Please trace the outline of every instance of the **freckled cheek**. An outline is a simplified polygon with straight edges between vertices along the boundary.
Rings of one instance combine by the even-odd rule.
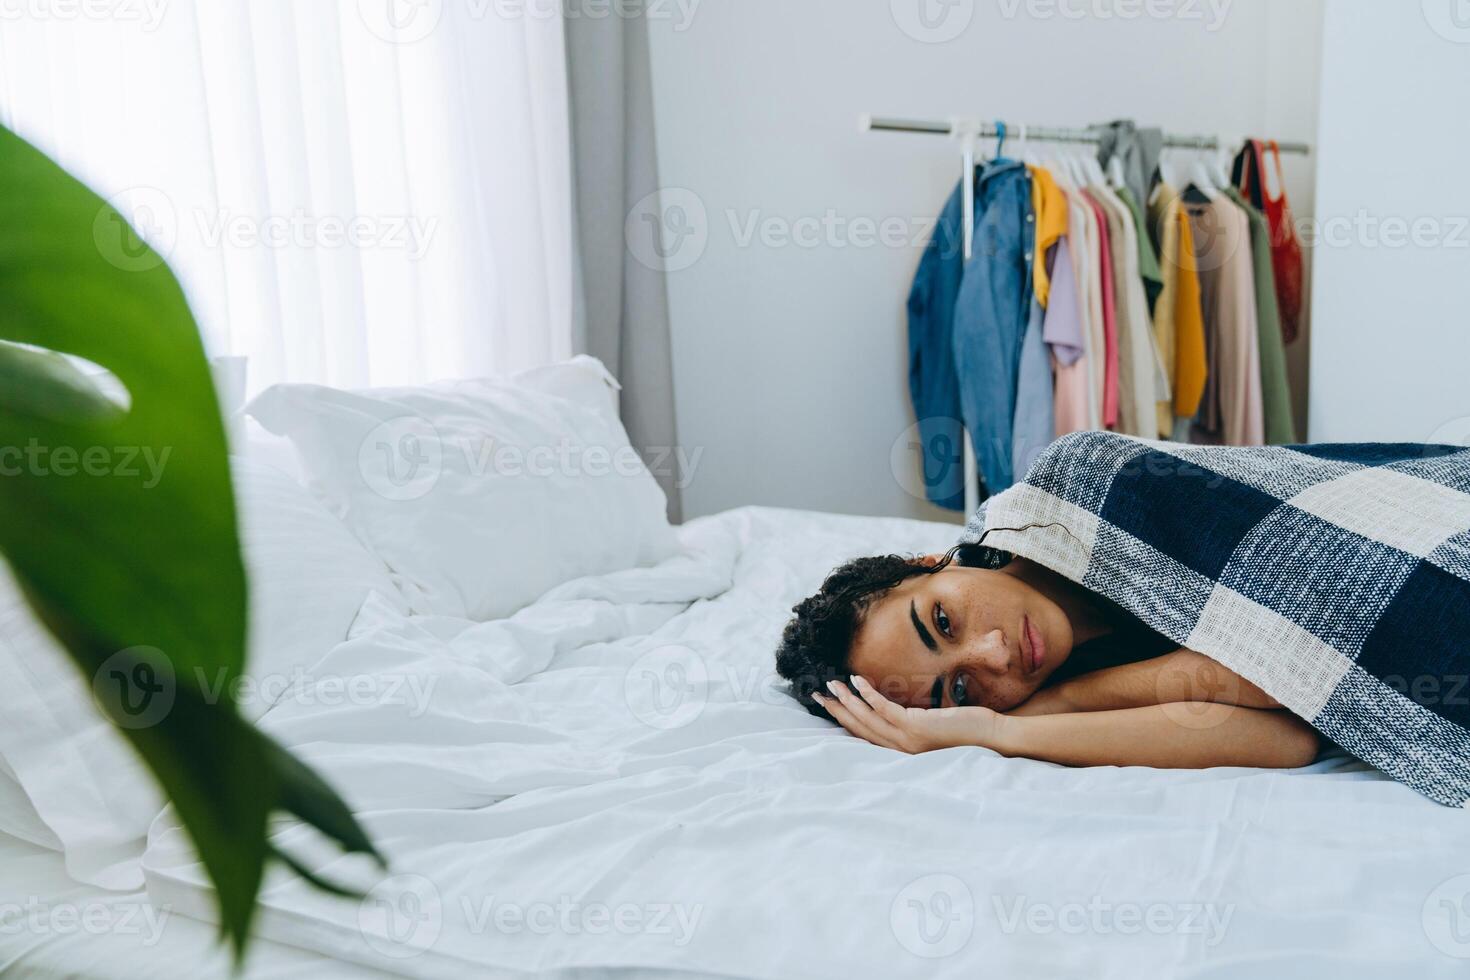
[[[1026,701],[1034,691],[1034,688],[1012,682],[1004,682],[985,692],[985,696],[982,701],[982,705],[996,711],[1007,711]]]

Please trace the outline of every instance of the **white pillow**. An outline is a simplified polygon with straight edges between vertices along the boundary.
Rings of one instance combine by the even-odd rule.
[[[676,551],[676,538],[666,518],[666,498],[630,444],[616,413],[615,382],[597,360],[585,356],[508,379],[444,382],[418,387],[347,392],[311,385],[278,385],[261,394],[245,409],[269,431],[292,439],[308,484],[393,571],[414,612],[486,620],[508,616],[566,580],[659,562]]]
[[[7,567],[0,561],[0,674],[7,678],[0,735],[0,756],[64,850],[68,872],[80,882],[126,891],[142,886],[141,857],[148,825],[161,808],[161,799],[152,777],[124,739],[96,710],[89,684],[26,605]],[[250,584],[248,679],[238,687],[242,714],[255,719],[346,635],[356,614],[372,591],[406,613],[382,562],[367,552],[305,489],[278,470],[245,460],[232,459],[241,540]]]

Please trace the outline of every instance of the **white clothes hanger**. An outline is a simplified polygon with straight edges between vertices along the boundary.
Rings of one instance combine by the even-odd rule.
[[[1234,158],[1234,149],[1244,144],[1244,137],[1236,137],[1222,133],[1217,136],[1217,149],[1215,157],[1215,170],[1213,175],[1216,179],[1217,185],[1222,189],[1232,186],[1233,182],[1230,176]]]
[[[1197,152],[1190,170],[1190,185],[1194,187],[1210,200],[1215,201],[1220,197],[1220,193],[1205,161],[1207,150],[1202,146],[1196,148]]]
[[[1177,181],[1170,150],[1165,150],[1160,156],[1158,166],[1160,177],[1159,183],[1154,186],[1150,194],[1150,203],[1154,202],[1162,192],[1162,186],[1166,184],[1177,191],[1179,186]]]

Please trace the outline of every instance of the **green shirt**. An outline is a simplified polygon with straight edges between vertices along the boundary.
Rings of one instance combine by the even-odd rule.
[[[1140,276],[1143,280],[1148,302],[1148,309],[1151,315],[1157,300],[1163,289],[1162,272],[1146,219],[1139,203],[1127,187],[1115,188],[1115,192],[1128,208],[1138,231]]]
[[[1275,283],[1271,252],[1269,226],[1263,214],[1252,206],[1233,186],[1225,191],[1230,199],[1244,210],[1249,220],[1253,260],[1258,328],[1264,435],[1267,444],[1285,444],[1297,441]]]

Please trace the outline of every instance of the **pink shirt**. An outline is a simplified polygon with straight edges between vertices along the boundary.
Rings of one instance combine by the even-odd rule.
[[[1118,425],[1119,400],[1119,373],[1116,304],[1114,292],[1111,252],[1111,239],[1108,229],[1106,213],[1090,193],[1084,190],[1082,195],[1096,215],[1100,239],[1099,255],[1102,269],[1103,316],[1104,320],[1105,354],[1103,405],[1103,425],[1111,430]]]
[[[1080,292],[1066,237],[1051,250],[1050,263],[1051,294],[1043,325],[1043,337],[1051,347],[1054,371],[1054,409],[1055,435],[1059,437],[1072,432],[1084,431],[1090,428],[1088,364],[1086,360]]]

